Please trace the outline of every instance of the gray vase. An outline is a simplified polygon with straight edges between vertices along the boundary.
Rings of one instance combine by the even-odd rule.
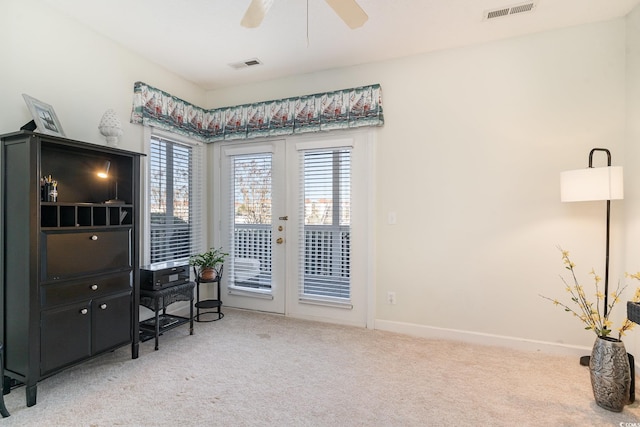
[[[625,405],[629,403],[630,395],[630,385],[631,381],[629,359],[623,342],[614,338],[606,337],[598,337],[594,344],[589,365],[591,382],[596,403],[601,407],[608,410],[616,412],[621,412]]]

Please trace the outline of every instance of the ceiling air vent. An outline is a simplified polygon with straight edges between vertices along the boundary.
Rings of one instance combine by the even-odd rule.
[[[261,65],[262,63],[259,59],[255,58],[254,58],[240,62],[229,64],[229,66],[237,70],[246,68],[254,66]]]
[[[484,16],[484,20],[488,20],[501,17],[527,12],[531,12],[535,7],[535,2],[528,2],[515,5],[505,7],[498,9],[489,10],[485,11]]]

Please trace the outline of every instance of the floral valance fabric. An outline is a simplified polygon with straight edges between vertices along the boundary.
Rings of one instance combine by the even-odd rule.
[[[276,136],[369,126],[382,126],[384,122],[380,84],[298,97],[209,110],[196,106],[142,82],[136,82],[134,86],[134,97],[131,122],[156,127],[178,133],[205,142],[224,140]]]

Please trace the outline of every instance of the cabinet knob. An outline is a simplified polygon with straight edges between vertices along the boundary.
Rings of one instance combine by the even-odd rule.
[[[104,303],[100,305],[100,307],[103,311],[104,310],[107,308],[107,304],[105,303]]]
[[[97,284],[93,284],[91,287],[92,290],[94,291],[98,289],[98,285]]]
[[[80,314],[85,315],[88,313],[88,309],[86,308],[84,308],[80,310]]]
[[[91,240],[95,241],[98,240],[98,236],[96,235],[92,235],[91,238]]]

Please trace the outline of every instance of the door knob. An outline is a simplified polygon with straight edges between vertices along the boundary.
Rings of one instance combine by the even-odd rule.
[[[276,243],[278,244],[282,244],[283,242],[283,238],[277,238]]]

